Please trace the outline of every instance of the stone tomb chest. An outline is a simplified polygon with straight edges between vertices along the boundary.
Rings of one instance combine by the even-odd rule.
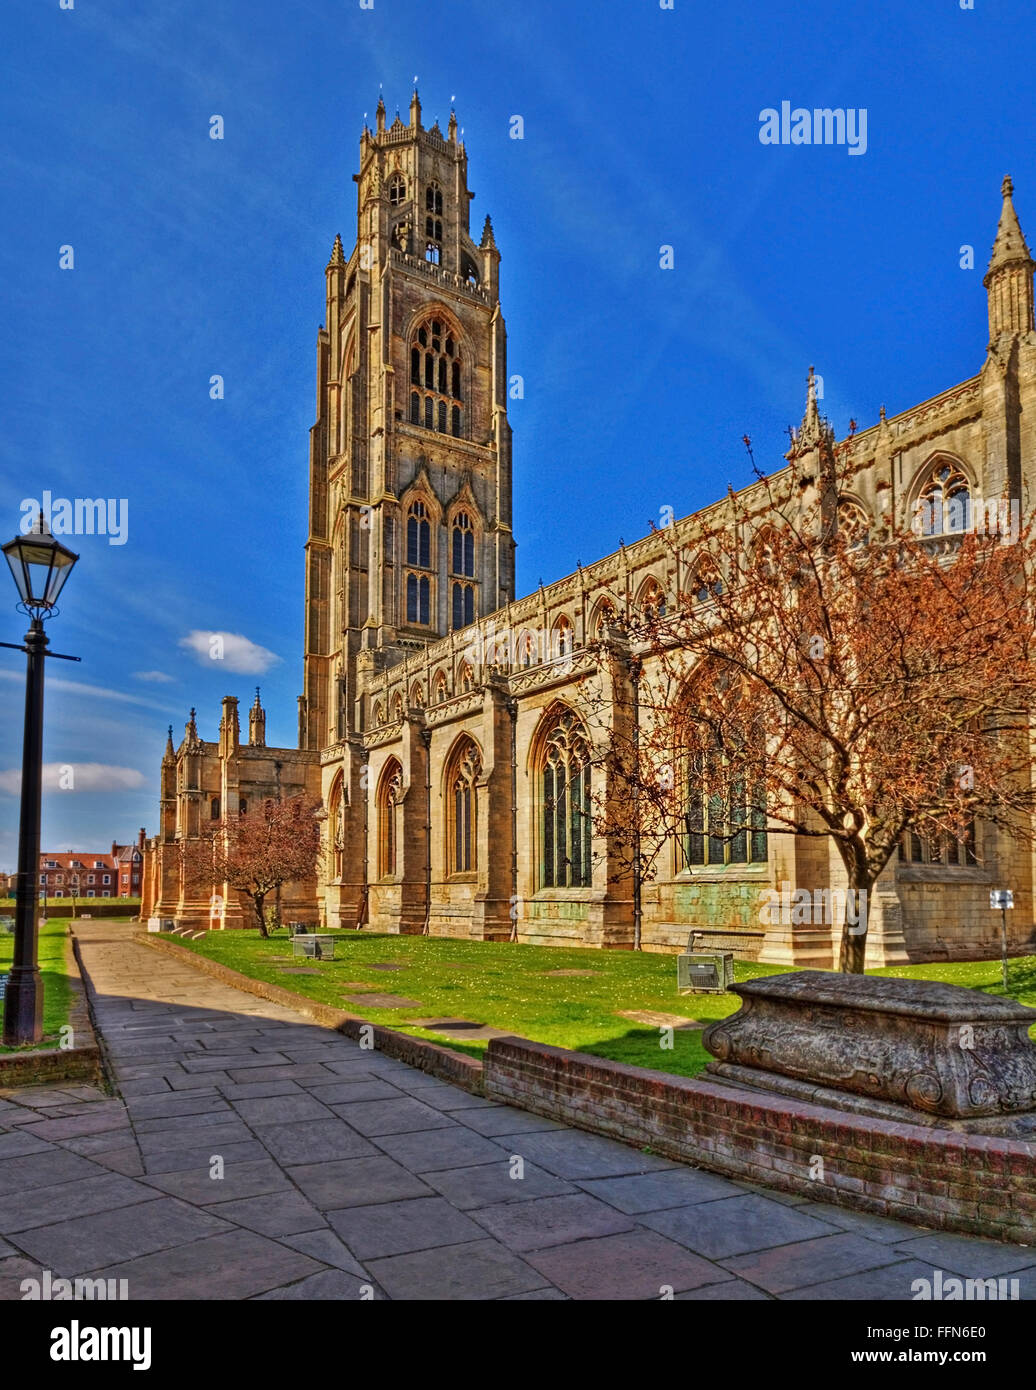
[[[965,988],[934,982],[807,971],[769,976],[732,987],[743,1001],[738,1014],[714,1022],[703,1032],[703,1043],[716,1059],[705,1070],[715,1078],[839,1108],[923,1124],[939,1124],[993,1133],[1036,1134],[1036,1050],[1027,1033],[1036,1020],[1036,1009]]]

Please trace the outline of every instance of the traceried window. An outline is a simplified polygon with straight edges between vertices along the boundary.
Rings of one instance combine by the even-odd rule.
[[[410,345],[410,424],[461,438],[463,430],[463,378],[460,346],[447,323],[439,319],[431,319],[419,327]]]
[[[389,182],[389,198],[392,206],[399,206],[406,200],[406,184],[405,180],[401,174],[395,172],[392,176]]]
[[[899,841],[898,858],[901,863],[969,867],[977,865],[974,822],[969,825],[964,838],[959,840],[947,834],[940,835],[934,843],[926,840],[914,831],[905,832]]]
[[[664,592],[658,582],[652,578],[645,582],[640,591],[638,602],[638,606],[643,617],[663,617],[666,612],[666,601]]]
[[[478,797],[477,782],[481,772],[481,758],[477,747],[472,739],[465,737],[450,760],[446,780],[450,810],[448,854],[448,872],[453,873],[471,872],[477,868]]]
[[[757,782],[750,790],[744,779],[731,778],[722,752],[718,749],[707,753],[690,752],[685,759],[685,806],[682,832],[678,838],[678,868],[765,863],[767,858],[766,805],[765,788]]]
[[[434,690],[434,697],[435,703],[443,703],[448,697],[448,687],[446,677],[444,673],[440,672],[435,679]]]
[[[475,573],[475,541],[473,524],[470,515],[465,511],[460,511],[454,518],[452,532],[452,574],[473,577]]]
[[[426,504],[419,499],[410,504],[407,520],[407,565],[419,570],[429,570],[431,566],[431,527]],[[425,625],[430,624],[431,598],[431,580],[429,575],[410,572],[406,576],[406,616],[409,623]]]
[[[457,629],[469,626],[475,622],[475,605],[474,586],[469,583],[454,582],[452,586],[452,628]]]
[[[443,195],[441,187],[433,181],[426,190],[426,212],[441,217],[443,213]]]
[[[382,878],[395,876],[398,872],[397,861],[399,801],[402,784],[402,770],[398,761],[392,758],[386,766],[378,786],[377,805],[377,825],[378,837],[377,852],[378,874]]]
[[[591,882],[591,848],[592,838],[590,746],[584,731],[574,714],[567,712],[558,719],[545,741],[540,761],[541,797],[540,819],[541,881],[544,887],[589,887]]]
[[[220,800],[217,796],[211,799],[210,808],[210,819],[217,822],[220,818]]]
[[[946,460],[938,460],[934,466],[928,479],[920,491],[915,508],[914,526],[922,536],[927,537],[970,530],[972,521],[970,485],[966,476],[958,466]]]
[[[845,537],[850,548],[854,549],[866,546],[869,540],[870,520],[863,508],[851,499],[844,498],[839,500],[837,511],[838,529]]]

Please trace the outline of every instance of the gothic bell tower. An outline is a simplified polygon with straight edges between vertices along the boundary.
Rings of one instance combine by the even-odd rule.
[[[514,597],[514,545],[511,527],[511,432],[507,417],[506,331],[499,303],[499,255],[488,216],[477,244],[471,237],[467,155],[452,111],[445,136],[437,123],[425,130],[415,89],[405,125],[398,114],[390,127],[380,98],[373,132],[365,126],[360,143],[356,242],[348,257],[338,236],[326,269],[326,326],[317,333],[317,421],[311,430],[309,535],[306,547],[305,694],[300,698],[299,747],[319,749],[346,739],[358,728],[357,656],[368,650],[375,668],[393,664],[424,645],[501,607]]]

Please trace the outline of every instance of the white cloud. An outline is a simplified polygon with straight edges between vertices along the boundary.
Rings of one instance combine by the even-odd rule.
[[[193,630],[178,645],[193,652],[201,664],[209,664],[221,666],[229,671],[252,674],[262,674],[282,659],[274,653],[241,635],[222,631]]]
[[[164,712],[169,707],[154,702],[144,697],[108,688],[97,687],[84,683],[53,676],[48,668],[46,680],[46,691],[54,690],[114,701],[131,703]],[[24,685],[25,678],[24,673],[0,670],[0,680],[17,683]]]
[[[43,764],[43,788],[45,792],[118,792],[137,789],[147,784],[142,772],[132,768],[91,762],[55,762]],[[0,794],[19,795],[21,782],[21,768],[0,771]]]
[[[174,678],[163,672],[156,670],[149,671],[141,671],[134,673],[135,678],[144,681],[155,683],[173,683]]]

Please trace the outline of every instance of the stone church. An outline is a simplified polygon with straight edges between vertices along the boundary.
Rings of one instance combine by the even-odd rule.
[[[169,736],[161,766],[160,831],[148,844],[143,913],[214,928],[246,925],[245,911],[223,884],[201,893],[183,883],[177,844],[269,799],[305,792],[323,801],[324,852],[317,881],[283,888],[280,915],[338,928],[628,949],[633,941],[633,886],[593,828],[592,799],[608,793],[595,752],[606,733],[584,707],[588,681],[597,681],[605,710],[629,707],[628,668],[619,657],[604,669],[592,644],[615,614],[694,588],[694,516],[675,522],[689,542],[673,547],[654,534],[523,598],[516,595],[506,333],[500,298],[500,256],[489,217],[473,240],[466,154],[453,114],[445,131],[424,128],[415,91],[407,120],[387,124],[384,104],[360,141],[356,243],[348,254],[337,236],[326,269],[326,317],[317,339],[317,418],[310,435],[310,506],[305,558],[304,682],[298,705],[298,748],[268,748],[258,690],[242,743],[236,697],[224,698],[217,740],[201,739],[193,710],[178,748]],[[845,504],[867,523],[891,512],[900,522],[928,504],[933,545],[947,544],[969,514],[968,499],[1010,497],[1029,509],[1036,445],[1036,336],[1033,315],[1033,267],[1007,181],[987,276],[989,340],[978,374],[855,435],[854,456],[867,462]],[[763,924],[759,904],[768,888],[838,886],[845,878],[833,846],[762,826],[724,842],[696,835],[674,844],[642,891],[642,940],[649,951],[679,950],[692,930],[745,958],[830,968],[836,961],[838,927]],[[974,841],[930,849],[910,836],[883,875],[870,908],[868,964],[997,954],[1000,917],[987,906],[990,885],[1014,888],[1013,948],[1033,946],[1033,856],[979,824]],[[804,459],[832,437],[811,388],[793,456]]]

